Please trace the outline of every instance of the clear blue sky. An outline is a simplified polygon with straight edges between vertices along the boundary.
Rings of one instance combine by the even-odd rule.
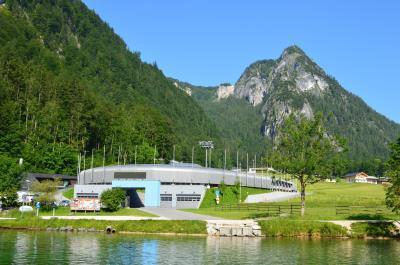
[[[346,89],[358,95],[376,110],[393,120],[400,122],[400,1],[365,1],[331,0],[327,1],[307,0],[302,1],[210,0],[199,1],[189,0],[134,0],[107,1],[95,0],[83,0],[86,4],[98,14],[124,39],[131,50],[140,52],[143,60],[149,62],[156,62],[166,75],[198,85],[217,85],[224,82],[234,83],[249,64],[259,59],[278,58],[283,49],[293,44],[297,44],[329,74],[334,76]]]

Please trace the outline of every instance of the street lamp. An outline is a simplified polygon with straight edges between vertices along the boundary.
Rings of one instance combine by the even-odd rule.
[[[205,166],[207,169],[208,165],[208,149],[210,149],[210,167],[211,165],[211,151],[214,147],[214,145],[212,141],[199,141],[199,143],[200,147],[206,150],[206,155]]]

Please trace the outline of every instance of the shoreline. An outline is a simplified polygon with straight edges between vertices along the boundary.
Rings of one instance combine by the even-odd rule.
[[[282,236],[278,235],[274,236],[261,235],[261,236],[254,237],[240,236],[242,237],[234,236],[219,236],[204,234],[190,233],[154,232],[145,232],[123,231],[118,231],[115,233],[108,233],[102,230],[90,231],[80,231],[76,230],[72,231],[62,231],[55,229],[49,230],[41,228],[19,227],[0,227],[0,231],[23,231],[36,232],[38,231],[43,232],[74,233],[96,233],[120,235],[150,235],[171,237],[175,236],[182,237],[202,237],[223,238],[227,238],[266,239],[288,239],[311,240],[400,240],[400,238],[396,237],[374,237],[368,236],[362,237],[340,236],[336,237],[326,236],[310,236],[304,235],[286,236]]]
[[[211,234],[207,229],[208,223],[204,221],[162,220],[115,221],[97,220],[88,220],[82,219],[78,220],[56,219],[48,219],[50,220],[31,218],[29,219],[0,220],[0,230],[59,232],[70,233],[107,233],[107,231],[117,234],[154,235],[175,236],[213,237],[230,238],[234,237],[251,238],[274,238],[278,239],[283,238],[312,239],[318,240],[323,239],[375,239],[382,240],[395,239],[400,240],[400,233],[394,233],[392,229],[392,224],[385,221],[378,223],[359,223],[350,230],[335,224],[330,224],[325,222],[311,221],[300,221],[288,220],[258,221],[257,223],[261,228],[260,234],[250,236],[243,234],[238,235],[233,233],[227,235]],[[380,230],[375,234],[371,234],[368,229],[372,227]]]

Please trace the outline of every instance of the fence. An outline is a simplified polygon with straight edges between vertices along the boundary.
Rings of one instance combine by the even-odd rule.
[[[283,214],[299,214],[301,211],[301,206],[292,204],[288,205],[279,205],[257,204],[226,204],[224,205],[216,206],[215,208],[216,210],[225,211],[246,211],[261,212],[266,213],[269,215],[275,215],[277,216]]]
[[[364,206],[357,206],[344,205],[340,206],[336,206],[336,215],[347,215],[366,214],[374,214],[379,215],[384,213],[386,209],[382,207]]]

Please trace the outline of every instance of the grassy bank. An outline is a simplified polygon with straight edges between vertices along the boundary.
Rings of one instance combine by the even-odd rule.
[[[0,220],[0,228],[7,229],[40,229],[68,227],[69,226],[75,229],[81,228],[101,230],[104,231],[107,226],[111,226],[117,230],[117,232],[132,232],[155,233],[167,233],[190,234],[207,234],[205,221],[188,221],[166,220],[149,220],[127,221],[113,221],[91,220],[67,220],[57,219],[45,220],[32,217],[13,220]]]
[[[347,230],[341,226],[329,223],[324,222],[312,221],[300,221],[294,220],[274,219],[276,220],[263,221],[259,221],[263,234],[269,237],[344,237],[348,236],[347,234]]]
[[[239,202],[239,194],[234,193],[234,187],[228,186],[226,186],[222,195],[220,198],[220,205],[233,204],[235,204]],[[220,188],[211,188],[206,191],[204,198],[201,204],[200,208],[207,208],[214,207],[216,206],[215,195],[215,191]],[[244,202],[248,195],[267,193],[271,191],[264,189],[251,188],[243,187],[242,188],[241,197]]]
[[[55,216],[127,216],[150,217],[157,217],[156,215],[142,211],[138,209],[134,208],[122,208],[117,211],[113,212],[102,211],[98,212],[71,212],[69,207],[59,207],[55,209]],[[0,217],[12,217],[19,218],[22,214],[17,210],[19,209],[15,209],[10,211],[6,214],[0,215]],[[53,216],[53,210],[48,210],[48,211],[41,209],[39,213],[40,216]],[[30,216],[34,216],[36,213],[36,209],[34,213],[27,213],[24,215]]]

